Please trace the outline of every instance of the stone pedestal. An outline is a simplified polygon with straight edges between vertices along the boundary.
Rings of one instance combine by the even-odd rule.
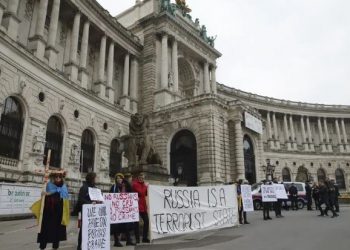
[[[303,143],[304,152],[305,150],[306,152],[309,151],[309,147],[308,143]]]
[[[123,109],[127,111],[130,111],[130,97],[128,96],[123,96],[122,98],[121,96],[120,103],[122,107],[123,105]]]
[[[43,37],[38,35],[34,35],[36,36],[29,38],[29,44],[28,46],[30,50],[34,52],[34,54],[38,59],[43,60],[44,58],[45,53],[46,43]]]
[[[162,107],[167,105],[173,102],[173,95],[171,91],[167,89],[162,89],[155,92],[155,102],[156,108]]]
[[[327,144],[327,148],[328,152],[333,152],[333,149],[332,144]]]
[[[50,47],[47,47],[45,52],[45,56],[48,60],[49,66],[54,69],[58,68],[57,67],[57,60],[58,52],[54,47],[48,46]]]
[[[146,173],[145,174],[145,182],[149,182],[153,184],[160,184],[164,185],[164,183],[168,183],[169,181],[169,177],[168,170],[160,165],[158,164],[148,164],[146,165],[128,166],[127,168],[123,168],[122,171],[124,173],[130,173],[135,177],[140,172]]]
[[[138,102],[136,100],[132,99],[131,100],[130,107],[130,111],[133,113],[137,113],[138,111]]]
[[[94,91],[100,98],[105,99],[106,99],[106,89],[105,82],[103,82],[99,81],[101,82],[96,82],[94,85]]]
[[[81,87],[85,89],[87,89],[89,77],[87,70],[84,68],[80,68],[79,73],[79,78],[81,83]]]
[[[3,22],[2,20],[3,25],[7,30],[7,35],[12,39],[17,41],[18,31],[20,20],[14,13],[10,12],[6,12],[3,16]]]
[[[66,64],[65,65],[65,72],[68,76],[70,80],[76,83],[78,78],[78,65],[74,62],[70,62]]]
[[[115,91],[113,87],[111,86],[107,86],[106,89],[106,96],[108,97],[108,101],[112,104],[114,104],[115,95]]]
[[[289,151],[293,150],[292,149],[291,143],[289,142],[286,143],[287,149]]]
[[[310,151],[314,152],[315,150],[315,148],[313,143],[310,143],[309,145]]]

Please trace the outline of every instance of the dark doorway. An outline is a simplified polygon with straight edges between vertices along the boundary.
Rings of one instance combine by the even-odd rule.
[[[253,144],[249,136],[245,135],[243,139],[244,158],[245,172],[245,179],[251,184],[257,183],[256,182],[256,177],[255,160],[255,156],[254,151]]]
[[[45,146],[43,164],[46,165],[47,163],[47,159],[48,151],[51,150],[50,166],[52,167],[59,168],[61,167],[61,156],[62,152],[63,134],[62,126],[60,120],[55,116],[53,116],[49,118],[47,125],[46,138],[46,142]]]
[[[109,169],[110,177],[112,177],[114,178],[117,173],[120,172],[121,172],[122,167],[121,165],[122,159],[122,155],[120,151],[119,150],[120,144],[118,140],[116,139],[115,139],[111,142],[110,155],[110,164]]]
[[[80,171],[84,173],[88,173],[93,171],[94,169],[95,148],[95,142],[93,133],[89,130],[87,129],[83,131],[81,143],[81,166]]]
[[[171,176],[179,179],[179,184],[185,184],[188,186],[197,186],[197,146],[196,139],[193,133],[187,130],[182,130],[175,134],[172,140],[171,144],[170,163]],[[183,171],[179,171],[180,168]]]
[[[305,182],[309,180],[308,176],[309,176],[308,170],[305,167],[301,166],[298,169],[296,179],[297,182]]]

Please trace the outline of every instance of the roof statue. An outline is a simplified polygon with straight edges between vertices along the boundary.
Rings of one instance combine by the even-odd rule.
[[[181,9],[184,15],[186,15],[186,14],[191,12],[192,11],[189,7],[186,2],[186,0],[176,0],[176,2],[177,6]]]

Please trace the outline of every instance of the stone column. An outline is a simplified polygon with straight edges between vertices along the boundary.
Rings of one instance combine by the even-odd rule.
[[[137,113],[138,95],[138,72],[138,67],[139,69],[137,58],[133,57],[131,61],[130,87],[131,106],[131,110],[133,113]]]
[[[5,32],[5,31],[1,25],[3,17],[4,12],[6,8],[4,4],[1,2],[0,3],[0,32]]]
[[[332,144],[330,142],[329,133],[327,123],[327,118],[323,118],[324,124],[324,128],[326,140],[327,146],[326,144],[328,152],[332,152]]]
[[[348,142],[346,130],[345,125],[344,119],[341,119],[341,123],[343,135],[344,143],[345,150],[346,152],[350,152],[350,148]]]
[[[298,150],[297,149],[296,137],[294,127],[294,123],[292,115],[290,115],[289,118],[290,126],[292,141],[292,147],[294,150]]]
[[[309,117],[307,117],[306,120],[307,124],[307,128],[309,141],[309,146],[311,151],[314,151],[315,150],[314,145],[312,138],[311,128],[310,123]]]
[[[303,142],[304,150],[307,151],[309,150],[308,143],[306,141],[306,134],[305,129],[304,118],[302,115],[300,119],[301,124],[301,128],[302,138]]]
[[[285,141],[287,148],[287,150],[291,150],[291,142],[289,138],[290,137],[288,129],[287,115],[285,113],[284,118],[284,127],[285,139],[286,137]]]
[[[52,6],[50,23],[49,30],[47,46],[46,51],[46,58],[47,56],[49,62],[49,66],[56,70],[57,67],[57,60],[58,50],[56,49],[56,45],[57,31],[59,18],[60,4],[60,0],[54,0]]]
[[[162,36],[162,45],[161,64],[161,89],[168,89],[168,76],[169,72],[168,67],[168,36],[165,32]]]
[[[114,41],[111,41],[109,48],[108,56],[107,75],[107,81],[106,92],[110,103],[114,104],[114,90],[113,86],[114,72],[114,45],[115,47]]]
[[[212,92],[213,94],[217,94],[217,90],[216,77],[216,66],[214,66],[216,65],[212,66],[211,71],[211,86]]]
[[[100,98],[105,99],[106,97],[105,75],[105,66],[106,46],[106,42],[107,38],[106,35],[103,35],[101,39],[100,48],[99,59],[99,61],[98,66],[99,64],[98,73],[98,80],[95,84],[95,91],[98,95]]]
[[[209,64],[210,63],[206,62],[204,64],[204,93],[210,93],[210,84],[209,69]]]
[[[273,124],[274,130],[275,140],[276,148],[279,149],[280,149],[280,143],[278,135],[278,130],[276,118],[275,113],[273,113]]]
[[[78,11],[75,15],[74,19],[72,32],[71,37],[70,58],[69,56],[70,59],[68,64],[66,64],[67,70],[67,74],[68,74],[71,81],[76,82],[77,82],[78,74],[78,70],[77,55],[78,47],[79,35],[80,23],[81,13]]]
[[[318,127],[320,139],[320,143],[321,151],[324,152],[326,151],[326,148],[324,142],[324,137],[322,129],[321,120],[322,119],[318,118]]]
[[[245,173],[244,158],[243,139],[243,135],[241,123],[241,120],[236,120],[235,123],[235,146],[236,166],[236,179],[245,179]]]
[[[128,52],[125,56],[124,62],[124,66],[123,83],[123,87],[122,94],[121,103],[125,110],[130,111],[130,106],[129,87],[129,79],[130,69],[129,71],[130,63],[130,55]]]
[[[342,154],[344,151],[344,149],[341,137],[340,129],[338,119],[335,119],[335,125],[338,141],[339,150]]]
[[[16,41],[17,41],[18,31],[20,20],[17,15],[17,13],[19,5],[19,0],[8,0],[8,3],[6,11],[3,15],[3,19],[2,21],[4,26],[7,30],[7,35],[12,39]]]
[[[174,92],[178,92],[178,80],[179,76],[178,69],[178,48],[177,41],[174,37],[174,40],[172,46],[172,72],[174,77],[173,82],[174,80],[173,90]]]
[[[88,81],[87,61],[88,55],[89,37],[89,33],[90,23],[88,19],[84,24],[83,31],[82,39],[81,44],[81,51],[80,60],[79,77],[81,82],[81,86],[85,89],[87,89]]]
[[[274,143],[272,129],[271,123],[270,112],[267,112],[267,122],[268,138],[268,143],[271,149],[274,149]]]

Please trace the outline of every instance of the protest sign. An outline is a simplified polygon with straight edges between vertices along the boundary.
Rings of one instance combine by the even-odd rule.
[[[288,198],[285,188],[283,184],[273,184],[273,185],[275,188],[276,198],[279,199],[288,199]]]
[[[254,211],[253,201],[252,196],[251,189],[251,185],[241,185],[241,193],[243,205],[243,210],[246,212],[250,212]]]
[[[274,186],[272,185],[261,185],[261,189],[262,201],[265,202],[276,202],[277,200]]]
[[[102,201],[103,203],[104,199],[105,198],[103,198],[101,190],[97,188],[93,188],[89,187],[88,189],[90,200],[95,201]]]
[[[151,239],[156,239],[179,234],[183,234],[227,227],[232,227],[238,224],[238,212],[236,186],[232,185],[209,187],[167,187],[150,185],[148,188],[149,203],[151,230]]]
[[[136,193],[105,193],[104,198],[105,202],[110,205],[110,210],[111,214],[110,219],[110,223],[113,224],[133,222],[139,222],[138,194]]]
[[[82,250],[110,250],[110,213],[109,208],[106,204],[89,205],[83,205],[82,232]]]

